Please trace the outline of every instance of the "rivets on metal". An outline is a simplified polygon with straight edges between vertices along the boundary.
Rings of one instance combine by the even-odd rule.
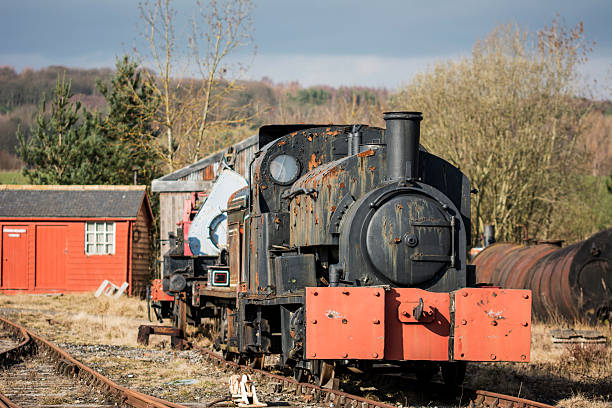
[[[492,360],[496,360],[496,358],[497,358],[495,354],[491,354],[490,357]]]
[[[379,297],[380,297],[380,292],[376,292],[375,291],[374,296]]]
[[[348,357],[348,353],[344,353],[343,356],[343,358],[347,358]]]
[[[467,324],[467,320],[463,319],[462,319],[461,323],[462,325],[466,325]]]
[[[527,356],[526,358],[526,355],[522,354],[521,356],[521,360],[526,360]]]
[[[493,297],[497,297],[497,293],[493,292],[492,295]]]
[[[463,297],[467,297],[468,295],[468,293],[467,292],[463,292]]]
[[[405,311],[404,312],[403,310],[402,315],[406,317],[410,317],[410,316],[409,312]]]
[[[312,322],[313,326],[315,324],[317,324],[317,320],[313,320]]]
[[[346,319],[342,319],[342,323],[345,324],[349,323],[348,322],[348,320]]]
[[[528,326],[528,322],[523,322],[522,325],[523,327],[527,327]]]
[[[372,357],[374,358],[378,358],[378,353],[372,353]]]
[[[377,325],[380,324],[380,320],[377,319],[373,321],[373,324]]]
[[[524,300],[525,299],[529,299],[529,295],[528,294],[524,294],[526,295],[523,295]]]
[[[316,357],[316,353],[312,353],[311,356],[312,357]]]
[[[495,320],[494,319],[491,323],[492,326],[497,326],[498,324],[499,323]]]
[[[349,293],[351,292],[344,290],[346,291],[342,291],[342,294],[347,295],[351,294]]]
[[[314,292],[313,293],[314,296],[318,296],[318,292],[316,291]]]

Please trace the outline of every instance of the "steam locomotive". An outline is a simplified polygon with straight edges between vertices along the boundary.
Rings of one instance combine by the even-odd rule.
[[[281,365],[291,368],[298,379],[310,377],[322,384],[330,382],[337,366],[367,366],[377,362],[414,370],[420,378],[429,378],[441,368],[444,381],[453,386],[463,381],[466,361],[530,361],[531,291],[477,286],[474,269],[466,263],[467,246],[470,241],[470,183],[464,174],[456,167],[419,146],[421,112],[389,112],[384,114],[386,129],[362,125],[283,125],[262,127],[259,132],[259,146],[246,178],[226,167],[190,223],[188,232],[180,230],[164,258],[163,290],[175,297],[173,317],[178,328],[190,324],[203,328],[226,357],[247,360],[254,366],[261,366],[265,355],[278,354]]]

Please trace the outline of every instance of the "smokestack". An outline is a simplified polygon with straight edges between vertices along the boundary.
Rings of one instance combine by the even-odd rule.
[[[484,231],[483,236],[484,234],[484,238],[483,247],[487,247],[491,245],[496,242],[495,235],[495,226],[493,225],[485,225],[484,227]]]
[[[386,123],[385,137],[387,149],[387,180],[410,179],[417,179],[419,167],[420,122],[422,119],[422,112],[384,112],[384,119]]]

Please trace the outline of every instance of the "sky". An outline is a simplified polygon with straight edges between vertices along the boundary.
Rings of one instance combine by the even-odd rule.
[[[390,0],[253,0],[255,7],[253,14],[253,36],[256,53],[241,49],[231,58],[248,63],[247,77],[251,79],[269,78],[275,82],[299,81],[301,85],[362,86],[396,88],[410,81],[414,74],[425,70],[437,62],[469,55],[476,41],[485,37],[499,24],[513,22],[534,31],[549,25],[558,14],[569,27],[583,21],[588,41],[595,41],[596,45],[587,63],[581,70],[590,81],[597,80],[596,91],[603,97],[612,99],[612,0],[568,0],[546,1],[522,0],[440,0],[436,1]],[[142,32],[137,0],[3,0],[0,4],[0,64],[12,66],[18,70],[56,65],[88,68],[113,66],[116,57],[143,46],[138,33]],[[185,41],[187,28],[184,18],[192,12],[195,0],[176,0],[178,40]]]

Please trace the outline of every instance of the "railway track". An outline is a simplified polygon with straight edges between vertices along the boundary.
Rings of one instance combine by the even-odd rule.
[[[274,374],[264,370],[256,369],[230,361],[226,360],[220,355],[208,349],[193,344],[185,340],[179,340],[179,345],[183,347],[191,347],[204,355],[206,361],[222,369],[237,372],[249,372],[255,379],[274,382],[278,391],[295,393],[312,403],[319,403],[326,406],[343,407],[376,408],[397,408],[397,406],[348,393],[338,390],[325,388],[309,383],[301,383],[292,378]],[[467,400],[461,407],[480,408],[555,408],[550,405],[517,397],[480,390],[463,389],[463,393]]]
[[[11,377],[15,385],[7,395],[0,394],[0,407],[15,408],[46,405],[87,408],[116,406],[174,408],[182,408],[184,405],[169,402],[131,390],[119,385],[76,360],[59,347],[13,322],[0,318],[0,326],[4,333],[10,333],[12,338],[0,335],[0,370],[4,369],[3,378]],[[249,372],[257,382],[267,382],[273,384],[276,392],[285,394],[291,393],[309,403],[324,406],[371,408],[395,408],[397,406],[337,390],[328,389],[312,384],[298,382],[292,378],[279,375],[226,360],[214,352],[181,339],[180,345],[192,348],[202,354],[208,363],[225,372]],[[469,401],[461,406],[476,408],[552,408],[548,405],[507,395],[478,390],[463,390]]]
[[[0,318],[1,332],[10,334],[12,341],[4,334],[0,343],[0,369],[4,371],[1,376],[5,383],[10,382],[10,390],[5,391],[6,395],[0,394],[0,407],[14,408],[49,405],[67,407],[73,406],[88,407],[124,406],[139,408],[185,408],[184,405],[169,402],[125,388],[81,363],[54,344],[21,326],[8,320]]]

